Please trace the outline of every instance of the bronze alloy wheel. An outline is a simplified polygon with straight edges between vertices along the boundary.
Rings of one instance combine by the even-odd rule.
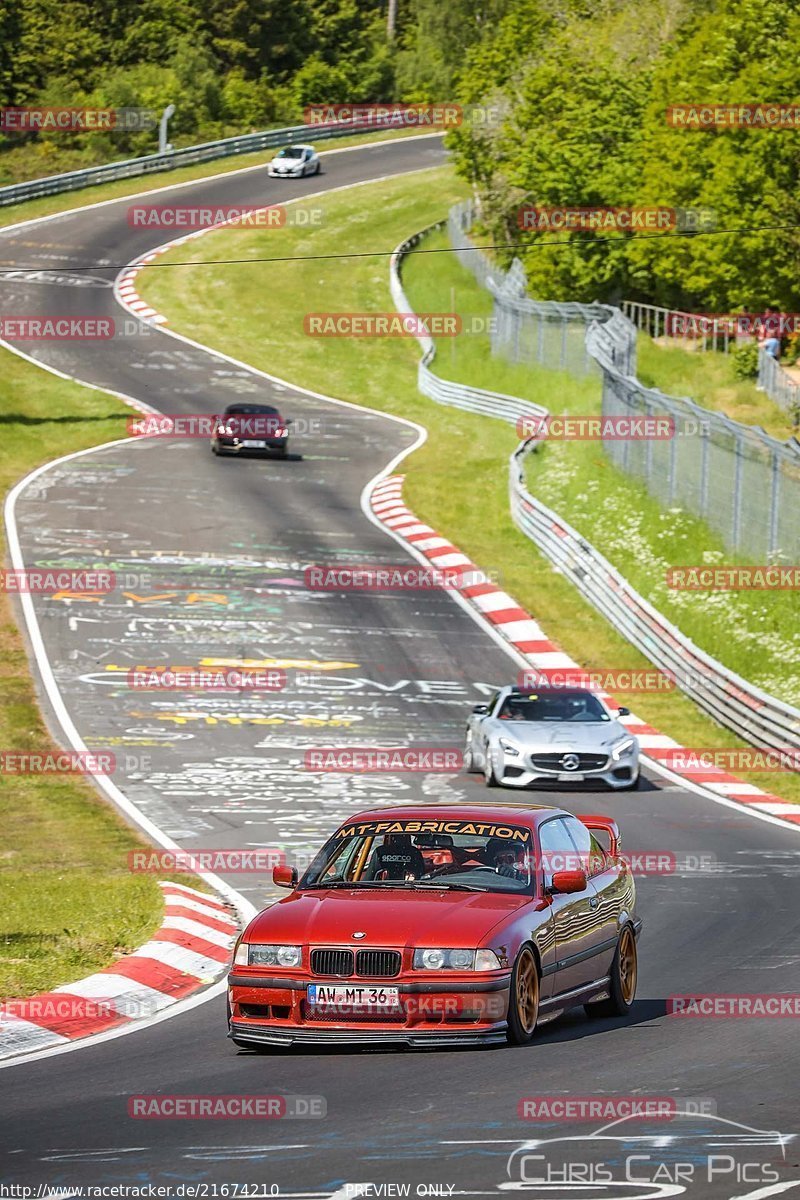
[[[619,984],[622,998],[627,1007],[631,1004],[635,995],[637,980],[637,955],[635,938],[630,927],[626,927],[620,940],[618,955]]]
[[[628,1013],[634,1001],[636,991],[638,970],[636,938],[632,927],[628,924],[621,932],[612,963],[608,981],[608,990],[605,998],[584,1005],[587,1016],[594,1018],[605,1018],[623,1016]]]
[[[510,1042],[520,1045],[529,1042],[534,1035],[538,1018],[540,990],[538,968],[533,951],[527,945],[519,953],[512,974],[507,1037]]]

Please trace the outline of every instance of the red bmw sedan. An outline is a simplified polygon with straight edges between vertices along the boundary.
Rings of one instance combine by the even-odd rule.
[[[496,1042],[528,1043],[539,1025],[580,1004],[590,1016],[625,1015],[634,1001],[637,976],[637,941],[641,924],[635,913],[635,881],[621,855],[617,824],[608,817],[574,815],[554,807],[461,807],[451,810],[439,806],[391,808],[365,812],[348,819],[323,847],[302,878],[289,866],[275,867],[274,883],[292,889],[288,896],[255,916],[238,941],[228,982],[228,1033],[236,1046],[261,1050],[295,1044],[392,1044],[435,1046]]]

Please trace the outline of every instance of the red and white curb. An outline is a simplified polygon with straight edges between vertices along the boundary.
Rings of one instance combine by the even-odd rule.
[[[117,277],[114,287],[115,296],[119,303],[136,317],[150,324],[162,325],[167,323],[167,317],[142,300],[136,289],[136,278],[140,271],[150,264],[160,255],[186,242],[197,238],[234,222],[230,221],[205,227],[166,243],[130,263]]]
[[[800,807],[714,767],[679,769],[665,762],[670,754],[684,747],[634,715],[620,718],[622,722],[637,737],[646,756],[656,763],[662,762],[671,774],[703,788],[726,800],[751,807],[762,813],[793,825],[800,825]],[[491,627],[536,669],[556,668],[577,671],[581,668],[548,637],[537,623],[513,598],[493,583],[485,582],[457,588],[459,592]],[[438,569],[458,567],[466,574],[482,572],[460,550],[431,527],[420,521],[402,501],[403,476],[391,476],[376,482],[369,499],[371,511],[380,523],[396,537],[405,541]],[[600,693],[605,700],[614,701],[607,693]]]
[[[0,1004],[0,1059],[54,1047],[150,1017],[212,983],[228,969],[239,926],[229,909],[215,897],[179,883],[161,882],[165,905],[164,921],[152,939],[108,967],[81,980],[23,1000],[10,1000]]]

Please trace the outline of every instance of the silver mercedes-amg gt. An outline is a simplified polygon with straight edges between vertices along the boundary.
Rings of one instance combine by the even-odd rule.
[[[465,754],[465,770],[475,773],[483,772],[487,786],[525,787],[536,784],[599,781],[616,790],[633,790],[639,787],[639,743],[619,719],[630,711],[621,707],[615,715],[597,695],[588,689],[545,687],[534,692],[507,685],[494,694],[488,703],[475,705],[468,721]]]

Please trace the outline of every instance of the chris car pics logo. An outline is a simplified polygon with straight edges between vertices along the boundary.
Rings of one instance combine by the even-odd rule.
[[[525,1190],[535,1197],[560,1195],[560,1189],[589,1197],[635,1197],[639,1200],[684,1194],[701,1195],[711,1186],[764,1188],[781,1180],[788,1145],[794,1135],[752,1127],[717,1116],[713,1098],[679,1098],[677,1111],[671,1105],[660,1112],[634,1111],[584,1134],[531,1138],[521,1143],[507,1159],[508,1182],[501,1187]]]

